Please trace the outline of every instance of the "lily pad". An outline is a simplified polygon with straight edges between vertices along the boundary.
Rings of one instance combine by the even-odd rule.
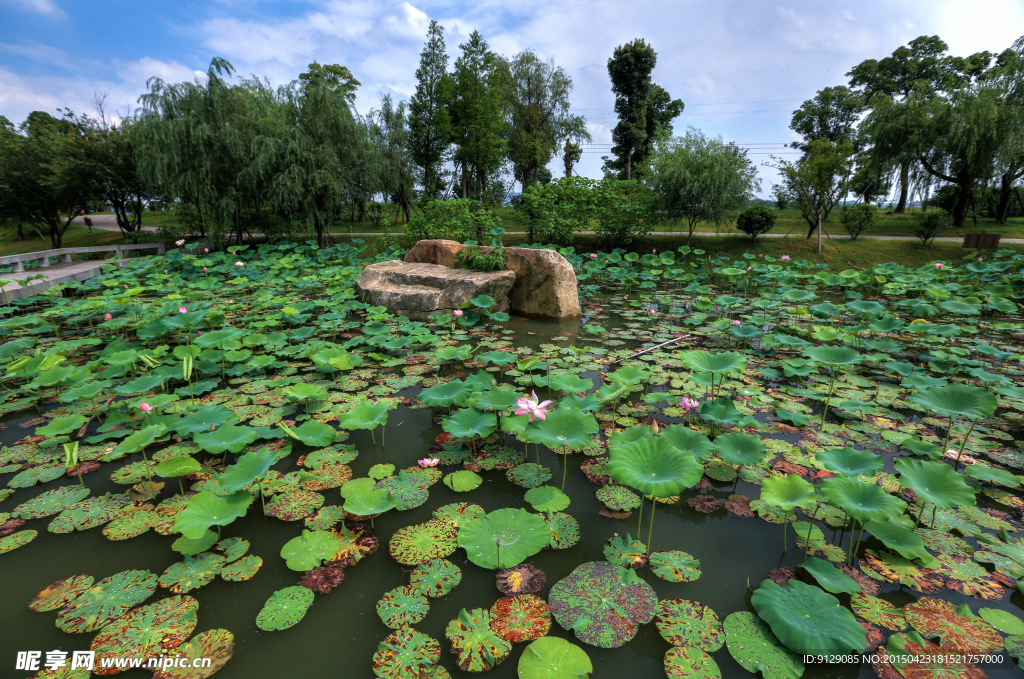
[[[247,553],[250,545],[249,541],[239,537],[233,537],[219,541],[214,548],[222,553],[226,563],[230,563],[239,559]]]
[[[603,554],[608,562],[621,567],[637,569],[646,565],[648,561],[646,545],[627,534],[623,536],[614,536],[604,545]]]
[[[103,496],[87,498],[67,508],[51,521],[47,528],[48,532],[60,534],[72,532],[76,530],[86,530],[98,527],[110,521],[118,511],[130,503],[128,496],[121,494],[108,494]]]
[[[434,559],[446,558],[456,549],[458,532],[454,524],[447,520],[434,518],[422,523],[401,528],[393,534],[389,543],[389,554],[402,565],[413,565]]]
[[[70,575],[57,581],[48,586],[38,593],[29,604],[30,609],[41,612],[56,610],[62,608],[91,587],[94,581],[92,575]]]
[[[740,611],[729,614],[723,622],[728,651],[735,661],[747,671],[753,673],[761,672],[765,679],[799,679],[804,671],[804,665],[800,657],[784,646],[773,633],[767,623],[748,611]]]
[[[499,598],[490,608],[490,628],[504,639],[511,642],[531,641],[547,634],[551,626],[551,618],[549,606],[539,597],[534,594],[524,594],[520,596]]]
[[[134,609],[107,624],[92,640],[90,649],[96,652],[96,674],[113,674],[120,670],[115,667],[103,667],[101,659],[120,657],[156,657],[174,650],[191,634],[197,623],[198,602],[190,596],[172,596],[151,604]]]
[[[552,476],[552,472],[549,468],[533,463],[522,463],[510,469],[506,472],[506,477],[511,483],[524,488],[536,488],[551,480]]]
[[[277,496],[266,505],[266,514],[287,521],[298,521],[309,516],[323,505],[325,500],[323,495],[313,491],[301,489],[297,489]]]
[[[504,661],[511,652],[512,644],[500,636],[490,628],[491,618],[488,610],[476,608],[471,611],[462,608],[458,617],[450,622],[446,628],[445,635],[451,643],[452,654],[456,655],[458,665],[463,671],[477,672],[489,670]]]
[[[660,602],[656,613],[655,624],[663,638],[672,645],[692,647],[711,652],[720,649],[725,642],[724,630],[717,614],[706,605],[695,601],[680,599],[665,599]]]
[[[470,503],[452,503],[440,507],[433,512],[433,517],[449,520],[459,528],[470,521],[483,516],[486,514],[485,510],[478,505]]]
[[[377,483],[373,488],[377,490],[385,489],[390,491],[395,503],[395,508],[399,511],[407,511],[420,506],[426,502],[429,497],[429,481],[414,475],[410,475],[406,470],[401,470],[397,476],[392,476]]]
[[[384,624],[395,629],[414,625],[422,620],[429,610],[428,599],[408,585],[390,590],[376,603],[376,612]]]
[[[593,665],[585,651],[574,644],[558,637],[545,636],[535,640],[527,646],[520,659],[517,672],[520,679],[588,679],[593,671]]]
[[[257,615],[256,624],[259,629],[266,631],[276,631],[290,628],[302,620],[313,601],[315,595],[311,589],[299,586],[290,586],[274,592]]]
[[[542,486],[528,490],[524,495],[524,499],[529,502],[535,511],[542,512],[558,512],[568,507],[570,503],[570,498],[558,489],[550,486]]]
[[[602,562],[587,562],[575,568],[571,574],[554,585],[549,594],[548,602],[553,616],[563,628],[574,631],[580,640],[602,648],[615,648],[623,645],[635,636],[640,625],[651,621],[654,617],[657,600],[654,590],[633,571]]]
[[[879,625],[893,631],[900,631],[906,628],[907,623],[902,610],[885,600],[875,596],[862,593],[854,593],[851,598],[851,607],[854,613],[873,624]]]
[[[667,676],[671,679],[721,679],[721,673],[716,662],[704,651],[698,648],[686,647],[674,647],[667,652],[664,659],[664,668]]]
[[[816,557],[808,557],[800,566],[813,577],[822,588],[831,593],[840,593],[853,594],[861,592],[861,586],[852,578],[828,562]]]
[[[63,608],[57,616],[56,626],[67,633],[85,633],[95,631],[123,614],[152,595],[156,589],[158,577],[147,570],[127,570],[115,574],[95,584]]]
[[[237,561],[222,567],[218,573],[219,576],[226,581],[233,582],[237,582],[246,581],[252,578],[259,570],[263,564],[262,558],[254,555],[247,555]]]
[[[517,565],[547,546],[551,538],[550,530],[542,518],[523,509],[504,508],[492,512],[461,527],[458,531],[458,546],[464,548],[470,561],[484,568],[506,568]]]
[[[548,546],[554,549],[567,549],[572,547],[580,540],[580,529],[578,521],[573,517],[563,512],[558,512],[545,518],[545,522],[550,530],[550,538]]]
[[[378,649],[374,654],[372,668],[374,673],[381,679],[403,679],[420,676],[420,672],[426,672],[435,666],[440,657],[440,644],[434,639],[411,628],[407,627],[395,631],[379,644]]]
[[[214,580],[226,560],[223,556],[208,551],[194,556],[185,556],[184,561],[173,564],[164,571],[159,578],[159,584],[175,593],[181,594],[189,592],[204,586]]]
[[[971,614],[969,609],[959,609],[950,602],[930,597],[923,597],[904,607],[904,614],[909,624],[926,638],[939,638],[941,647],[945,650],[968,654],[994,654],[1003,649],[1004,643],[1001,635],[990,623]]]
[[[836,598],[820,589],[792,579],[783,588],[770,580],[765,580],[754,592],[750,601],[760,617],[771,626],[773,632],[789,649],[805,654],[843,654],[851,652],[862,653],[866,647],[866,632],[855,619],[850,611],[840,606]]]
[[[978,615],[984,620],[1005,634],[1014,635],[1024,635],[1024,620],[1009,612],[1001,609],[987,608],[981,608]]]
[[[285,543],[281,550],[281,556],[286,560],[286,564],[289,569],[297,571],[306,571],[321,565],[325,561],[332,560],[339,549],[339,543],[336,537],[330,531],[315,531],[303,530],[301,535]]]
[[[0,539],[0,554],[8,553],[31,542],[37,537],[38,533],[36,530],[28,529],[11,534]]]
[[[205,679],[223,667],[232,656],[234,651],[234,636],[230,631],[223,629],[215,629],[202,632],[177,648],[170,656],[183,659],[179,666],[155,672],[152,679]],[[194,660],[209,659],[210,664],[206,667],[204,662],[200,662],[198,666],[192,666]]]
[[[482,482],[482,478],[477,474],[471,471],[465,470],[461,470],[445,475],[443,483],[455,492],[466,492],[476,489]]]
[[[11,512],[12,517],[28,520],[42,518],[60,513],[88,496],[90,492],[88,488],[84,488],[79,485],[67,485],[47,491],[15,507]]]
[[[678,550],[658,552],[650,553],[649,562],[653,573],[659,577],[670,582],[691,582],[701,577],[700,561],[689,554]]]
[[[444,596],[451,592],[461,581],[462,575],[461,571],[456,565],[445,559],[431,559],[417,564],[410,575],[410,586],[413,591],[426,596],[434,598]]]
[[[596,498],[611,510],[620,512],[624,511],[628,512],[639,507],[641,503],[641,496],[624,486],[609,484],[601,487],[595,493]]]

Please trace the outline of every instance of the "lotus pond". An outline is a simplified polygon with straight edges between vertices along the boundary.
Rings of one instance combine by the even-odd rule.
[[[837,272],[805,262],[750,256],[734,261],[683,247],[676,253],[563,253],[577,268],[584,318],[570,322],[540,322],[488,311],[495,300],[481,297],[463,314],[413,322],[356,300],[352,284],[365,263],[357,242],[320,250],[309,244],[267,245],[218,254],[179,249],[51,294],[10,302],[0,319],[3,428],[0,432],[0,618],[3,676],[10,676],[17,651],[95,650],[97,674],[105,657],[206,657],[211,667],[124,671],[123,677],[430,677],[657,677],[960,677],[1009,676],[1024,651],[1024,526],[1022,519],[1024,380],[1020,356],[1024,257],[1008,252],[909,270],[897,264]],[[875,662],[804,663],[803,655],[875,654]],[[91,674],[68,664],[31,676],[83,678]]]

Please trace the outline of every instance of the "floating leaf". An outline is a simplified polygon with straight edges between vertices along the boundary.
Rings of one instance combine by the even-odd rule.
[[[83,633],[95,631],[123,614],[152,595],[157,586],[157,576],[147,570],[127,570],[115,574],[97,583],[68,604],[59,613],[56,622],[57,627],[66,632],[75,633]]]
[[[623,645],[635,636],[640,625],[651,621],[654,617],[657,598],[652,588],[637,577],[635,571],[600,562],[588,562],[576,567],[571,574],[554,585],[549,594],[548,602],[553,616],[563,628],[574,631],[580,640],[602,648],[615,648]]]
[[[235,562],[222,567],[218,574],[223,580],[231,582],[237,582],[246,581],[252,578],[259,570],[263,564],[262,558],[254,555],[248,555]]]
[[[416,565],[410,576],[410,588],[420,594],[434,598],[447,595],[461,582],[462,576],[461,570],[457,566],[445,559],[430,559]]]
[[[86,530],[98,527],[110,521],[118,511],[130,503],[128,497],[122,494],[113,495],[108,494],[101,497],[92,497],[81,501],[67,508],[51,521],[47,528],[50,533],[68,533],[78,530]]]
[[[344,510],[355,516],[373,516],[395,508],[395,500],[390,490],[386,488],[377,488],[372,478],[358,478],[347,482],[341,488],[340,493],[345,500]]]
[[[456,549],[458,532],[454,524],[444,519],[433,518],[423,523],[411,525],[395,531],[389,543],[389,554],[402,565],[412,565],[435,559],[446,558]]]
[[[672,582],[691,582],[701,577],[700,561],[684,551],[672,550],[674,551],[654,552],[650,554],[649,561],[653,573],[662,579]]]
[[[831,593],[840,593],[855,594],[861,592],[861,586],[852,578],[828,562],[816,557],[808,557],[800,566],[813,577],[822,588]]]
[[[266,505],[266,515],[275,517],[285,521],[297,521],[308,517],[323,505],[325,500],[324,496],[313,491],[301,489],[295,489],[277,496]]]
[[[529,502],[535,511],[542,512],[558,512],[568,507],[570,503],[570,498],[558,489],[550,486],[542,486],[528,490],[525,494],[524,499]]]
[[[637,489],[645,496],[666,497],[677,495],[683,490],[696,485],[703,473],[703,468],[691,454],[681,451],[664,438],[657,437],[650,439],[643,439],[611,448],[607,467],[609,475],[621,484]]]
[[[290,628],[302,620],[313,601],[314,595],[313,591],[305,587],[297,586],[290,586],[274,592],[257,615],[256,624],[259,629],[266,631],[276,631]]]
[[[663,638],[674,646],[685,646],[697,648],[710,652],[720,649],[725,641],[724,630],[717,614],[707,606],[695,601],[680,599],[667,599],[660,602],[656,613],[655,624]]]
[[[485,515],[486,513],[484,509],[478,505],[470,503],[453,503],[437,508],[433,513],[433,517],[449,520],[459,528],[466,523],[470,521]]]
[[[104,667],[101,660],[119,657],[156,657],[174,650],[191,634],[197,623],[198,602],[190,596],[173,596],[128,612],[107,624],[92,640],[90,649],[96,652],[96,673],[102,675],[121,671],[116,666]]]
[[[800,657],[785,647],[772,632],[769,625],[752,613],[745,611],[729,614],[723,622],[728,651],[735,661],[747,671],[753,673],[760,672],[765,679],[799,679],[805,668]]]
[[[91,491],[78,485],[67,485],[49,490],[15,507],[11,512],[12,517],[28,520],[47,517],[61,512],[88,496]]]
[[[518,596],[500,598],[490,609],[490,628],[504,639],[511,642],[519,642],[537,639],[547,634],[551,626],[551,618],[549,606],[540,598],[532,593]]]
[[[580,540],[580,529],[578,521],[573,517],[563,512],[558,512],[545,517],[544,520],[550,531],[550,540],[548,546],[554,549],[567,549],[572,547]]]
[[[206,552],[193,556],[186,556],[183,561],[173,564],[165,570],[159,578],[159,584],[175,593],[182,594],[192,591],[212,582],[226,561],[224,557],[210,552]]]
[[[547,546],[551,538],[551,533],[543,519],[522,509],[505,508],[494,511],[461,527],[458,532],[458,546],[464,548],[470,561],[484,568],[506,568],[517,565]]]
[[[414,625],[423,619],[429,610],[429,605],[426,597],[418,593],[408,585],[390,590],[376,603],[376,612],[384,624],[395,629]]]
[[[379,644],[378,649],[374,654],[372,668],[375,674],[382,679],[406,679],[420,676],[420,672],[427,672],[436,664],[440,657],[440,644],[434,639],[411,628],[407,627],[395,631]]]
[[[968,609],[959,609],[950,602],[930,597],[924,597],[904,606],[904,614],[908,623],[926,638],[939,638],[941,647],[945,650],[961,653],[980,654],[994,654],[1003,649],[1004,643],[1001,635],[991,624],[980,618],[973,616]]]
[[[792,650],[807,654],[841,654],[851,652],[863,652],[866,647],[866,632],[847,609],[841,607],[835,597],[817,588],[791,579],[783,588],[770,580],[764,580],[754,593],[751,601],[759,616],[767,622],[776,636]]]
[[[254,497],[245,491],[238,491],[226,497],[219,496],[209,491],[202,491],[188,500],[187,506],[177,515],[173,530],[180,532],[188,539],[200,539],[211,527],[226,525],[245,514]]]
[[[56,581],[39,592],[28,605],[30,609],[41,612],[56,610],[62,608],[70,602],[75,599],[92,586],[94,579],[91,575],[71,575]]]
[[[1020,635],[1024,634],[1024,620],[1009,612],[1001,609],[989,608],[981,608],[978,615],[984,620],[1005,634],[1014,635]]]
[[[907,623],[902,610],[881,598],[863,593],[854,593],[851,598],[851,607],[854,613],[871,623],[881,626],[894,631],[900,631],[906,628]]]
[[[321,565],[325,561],[332,560],[338,550],[339,544],[337,539],[331,532],[303,530],[301,535],[290,540],[281,548],[281,557],[285,559],[288,568],[297,571],[306,571]]]
[[[614,511],[630,511],[640,506],[641,502],[641,497],[637,494],[624,486],[608,484],[595,491],[595,495],[605,506]]]
[[[647,546],[638,540],[633,539],[628,533],[624,536],[614,536],[604,546],[603,553],[606,560],[613,565],[635,569],[645,566],[648,562],[647,551]]]
[[[512,645],[492,630],[490,626],[491,619],[488,610],[479,608],[469,611],[463,608],[458,617],[450,622],[446,628],[445,635],[451,643],[452,653],[456,655],[458,666],[465,671],[477,672],[489,670],[506,659],[511,651]]]
[[[477,474],[471,471],[465,470],[461,470],[445,475],[443,483],[455,492],[465,492],[473,490],[479,486],[482,482],[482,478]]]
[[[550,469],[534,463],[524,463],[516,466],[510,469],[506,472],[506,478],[511,482],[518,486],[525,488],[535,488],[544,484],[552,478],[552,474]]]
[[[157,671],[153,674],[153,679],[205,679],[223,667],[232,656],[234,651],[234,635],[226,629],[213,629],[200,633],[168,655],[180,659],[179,666]],[[201,661],[197,664],[192,664],[197,660]],[[208,658],[209,665],[205,664]]]
[[[546,636],[535,640],[528,645],[521,656],[517,670],[519,679],[587,679],[593,671],[593,665],[586,653],[579,647],[561,638]]]

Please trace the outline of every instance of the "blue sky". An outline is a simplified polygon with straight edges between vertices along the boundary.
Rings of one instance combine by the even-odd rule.
[[[678,0],[625,2],[606,0],[541,0],[455,2],[435,0],[323,0],[319,2],[240,0],[173,1],[0,0],[0,114],[19,124],[32,109],[92,111],[95,93],[106,93],[108,114],[131,109],[152,75],[174,82],[202,75],[215,55],[229,59],[240,73],[264,76],[277,86],[296,78],[311,61],[346,64],[362,83],[356,107],[364,113],[378,103],[381,92],[406,99],[415,88],[415,70],[429,20],[437,19],[444,27],[453,62],[459,46],[473,30],[479,30],[494,50],[507,56],[529,47],[563,67],[574,80],[573,105],[587,119],[594,139],[579,168],[582,174],[600,177],[601,154],[608,147],[615,120],[606,62],[615,46],[641,36],[659,52],[654,80],[687,104],[675,130],[691,126],[751,148],[751,160],[761,166],[795,137],[788,128],[791,112],[822,87],[845,83],[844,73],[865,58],[881,58],[920,34],[940,35],[954,54],[1003,50],[1024,33],[1024,4],[1018,0],[867,0],[853,1]],[[769,191],[776,172],[762,166],[762,194]]]

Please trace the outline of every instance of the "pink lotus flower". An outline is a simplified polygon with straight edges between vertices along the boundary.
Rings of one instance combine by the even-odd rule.
[[[764,255],[760,253],[756,256],[759,258],[763,258]]]
[[[210,427],[210,431],[214,431],[215,429],[215,425],[211,424]]]
[[[528,397],[522,397],[518,398],[516,404],[518,408],[515,412],[516,415],[529,414],[529,420],[532,424],[534,416],[542,420],[546,420],[547,406],[551,405],[554,401],[546,400],[541,403],[533,390],[531,393],[532,398]]]
[[[175,241],[175,245],[179,247],[183,246],[185,243],[186,242],[185,239],[182,239]]]
[[[201,330],[197,330],[197,336],[202,335]]]
[[[940,270],[944,268],[944,263],[942,262],[937,262],[933,265],[936,270]]]
[[[655,315],[656,314],[656,310],[652,309],[650,309],[649,312],[651,315]]]
[[[202,270],[205,272],[206,270],[207,272],[207,267],[204,266]]]
[[[165,269],[164,271],[163,269],[163,273],[166,274],[169,272]]]
[[[108,312],[104,314],[104,318],[105,320],[109,320],[112,319],[112,314]]]
[[[461,310],[457,309],[453,311],[453,315],[456,319],[460,317],[465,313]]]
[[[790,256],[788,255],[783,255],[779,258],[783,261],[790,261]]]
[[[739,320],[735,320],[735,319],[731,321],[731,325],[733,326],[737,326],[741,325],[741,321]]]
[[[597,258],[597,254],[595,253],[591,253],[590,256],[591,259],[595,259]]]
[[[187,313],[188,311],[186,307],[182,306],[178,309],[179,314],[180,313]]]
[[[658,251],[654,248],[652,248],[652,254],[656,254],[657,252]]]
[[[605,258],[604,262],[606,265],[610,262],[608,261],[610,260],[606,259]]]
[[[242,267],[244,266],[243,262],[239,261],[235,263],[236,268],[237,267]]]
[[[679,402],[679,407],[686,411],[693,411],[698,409],[700,404],[695,400],[688,397],[683,397]]]
[[[421,459],[417,461],[418,465],[422,468],[434,467],[440,464],[441,460],[438,458],[426,457],[428,458]]]
[[[981,256],[980,255],[977,259],[978,263],[979,262],[983,261],[983,257]]]
[[[147,413],[152,410],[153,410],[153,406],[144,401],[142,401],[139,406],[142,411]]]
[[[208,253],[209,251],[209,249],[208,248],[204,248],[204,253]]]

